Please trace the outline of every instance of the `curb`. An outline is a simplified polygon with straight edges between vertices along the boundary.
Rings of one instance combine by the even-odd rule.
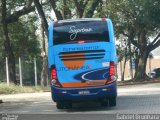
[[[118,82],[117,83],[118,86],[122,86],[131,85],[140,85],[145,84],[156,83],[160,83],[160,80],[154,80],[150,81],[142,81],[138,82],[132,81]]]

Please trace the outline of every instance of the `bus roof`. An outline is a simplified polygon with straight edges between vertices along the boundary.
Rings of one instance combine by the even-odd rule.
[[[70,22],[83,21],[102,21],[103,19],[107,19],[105,18],[80,18],[76,19],[68,19],[62,20],[58,20],[58,23],[63,23]]]
[[[53,32],[54,35],[53,36],[54,45],[61,44],[71,43],[75,42],[82,41],[82,40],[86,42],[101,41],[109,42],[109,34],[108,29],[107,22],[106,18],[83,18],[79,19],[70,19],[58,21],[54,23]]]

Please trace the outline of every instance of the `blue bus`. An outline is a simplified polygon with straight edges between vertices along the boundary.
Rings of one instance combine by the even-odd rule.
[[[50,23],[49,27],[48,46],[48,58],[49,68],[51,76],[51,88],[52,98],[56,103],[57,108],[60,109],[67,108],[71,108],[73,102],[83,101],[88,100],[96,100],[100,101],[102,106],[116,106],[117,89],[116,80],[116,60],[117,62],[113,26],[111,20],[108,18],[84,18],[80,19],[72,19],[62,20]]]

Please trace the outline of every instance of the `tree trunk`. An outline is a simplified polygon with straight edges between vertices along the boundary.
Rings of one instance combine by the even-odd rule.
[[[47,37],[48,35],[48,24],[43,10],[42,6],[39,2],[38,0],[34,0],[34,3],[36,7],[41,20],[41,24],[42,24],[41,28],[42,42],[42,53],[43,61],[41,75],[41,86],[47,86],[48,84],[48,62],[46,52],[45,46],[46,48],[45,39],[44,31]],[[53,0],[52,2],[54,2]]]
[[[138,81],[142,81],[146,80],[147,76],[145,70],[146,72],[146,66],[147,60],[149,53],[147,51],[143,51],[143,53],[141,50],[141,55],[139,57],[139,61],[138,66],[135,73],[134,80]]]
[[[3,34],[4,46],[8,59],[9,71],[9,75],[10,81],[16,84],[17,84],[16,78],[15,65],[15,58],[14,54],[12,50],[12,48],[10,44],[10,40],[8,32],[8,23],[6,21],[7,10],[6,9],[6,1],[4,0],[2,2],[2,24]]]
[[[91,18],[94,15],[94,12],[96,8],[100,2],[101,0],[92,0],[88,2],[88,5],[87,8],[85,8],[84,15],[83,16],[84,18]],[[88,9],[87,9],[88,8]]]
[[[86,7],[88,4],[88,0],[84,1],[80,0],[81,1],[73,0],[74,3],[77,11],[77,16],[78,18],[82,18],[83,16],[84,11]]]
[[[125,58],[124,64],[123,71],[121,79],[121,81],[124,81],[124,77],[126,64],[127,60],[127,55]]]
[[[46,44],[45,40],[44,27],[43,23],[42,21],[41,27],[42,41],[42,53],[43,53],[45,54],[42,54],[43,60],[42,68],[41,75],[41,86],[43,86],[43,87],[48,85],[48,61],[46,53],[47,53],[46,50]]]
[[[62,12],[63,16],[63,19],[71,19],[71,12],[67,5],[67,1],[65,0],[63,0],[63,8]]]
[[[43,86],[43,87],[48,85],[48,60],[46,54],[43,58],[43,62],[41,74],[41,86]]]
[[[3,34],[3,38],[4,46],[8,59],[9,71],[9,75],[10,81],[11,81],[16,84],[17,84],[16,78],[15,63],[15,58],[10,42],[9,34],[8,29],[8,24],[15,22],[17,22],[19,18],[20,17],[29,13],[35,10],[34,6],[31,6],[32,2],[32,0],[29,0],[27,5],[25,6],[21,9],[17,11],[12,13],[11,15],[11,13],[7,15],[7,9],[8,5],[6,5],[6,0],[2,0],[1,5],[2,3],[2,7],[1,11],[2,15],[2,19],[1,23],[2,23]]]
[[[43,24],[44,30],[47,37],[48,35],[48,24],[46,19],[45,16],[43,9],[41,5],[38,0],[34,0],[34,3],[37,9],[39,15]]]
[[[3,23],[3,33],[4,45],[6,53],[8,58],[9,72],[9,80],[14,83],[17,84],[16,78],[15,65],[15,57],[12,50],[10,43],[10,39],[8,35],[8,28],[6,23]]]
[[[54,11],[58,20],[63,20],[63,17],[60,11],[56,9],[56,1],[54,0],[49,0],[50,4],[51,4],[52,8]]]
[[[139,58],[140,56],[137,50],[135,50],[135,57],[136,55],[135,62],[135,71],[137,71],[139,62]]]

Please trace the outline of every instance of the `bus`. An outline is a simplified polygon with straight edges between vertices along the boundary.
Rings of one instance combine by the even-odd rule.
[[[51,21],[49,26],[48,47],[48,63],[51,79],[51,93],[53,101],[56,102],[57,109],[71,108],[73,102],[86,101],[91,100],[91,101],[95,100],[100,102],[102,106],[116,106],[117,90],[117,86],[116,82],[117,78],[116,73],[116,63],[117,59],[116,55],[116,51],[112,21],[108,18],[82,18],[80,19],[71,19],[63,20],[52,22]]]

